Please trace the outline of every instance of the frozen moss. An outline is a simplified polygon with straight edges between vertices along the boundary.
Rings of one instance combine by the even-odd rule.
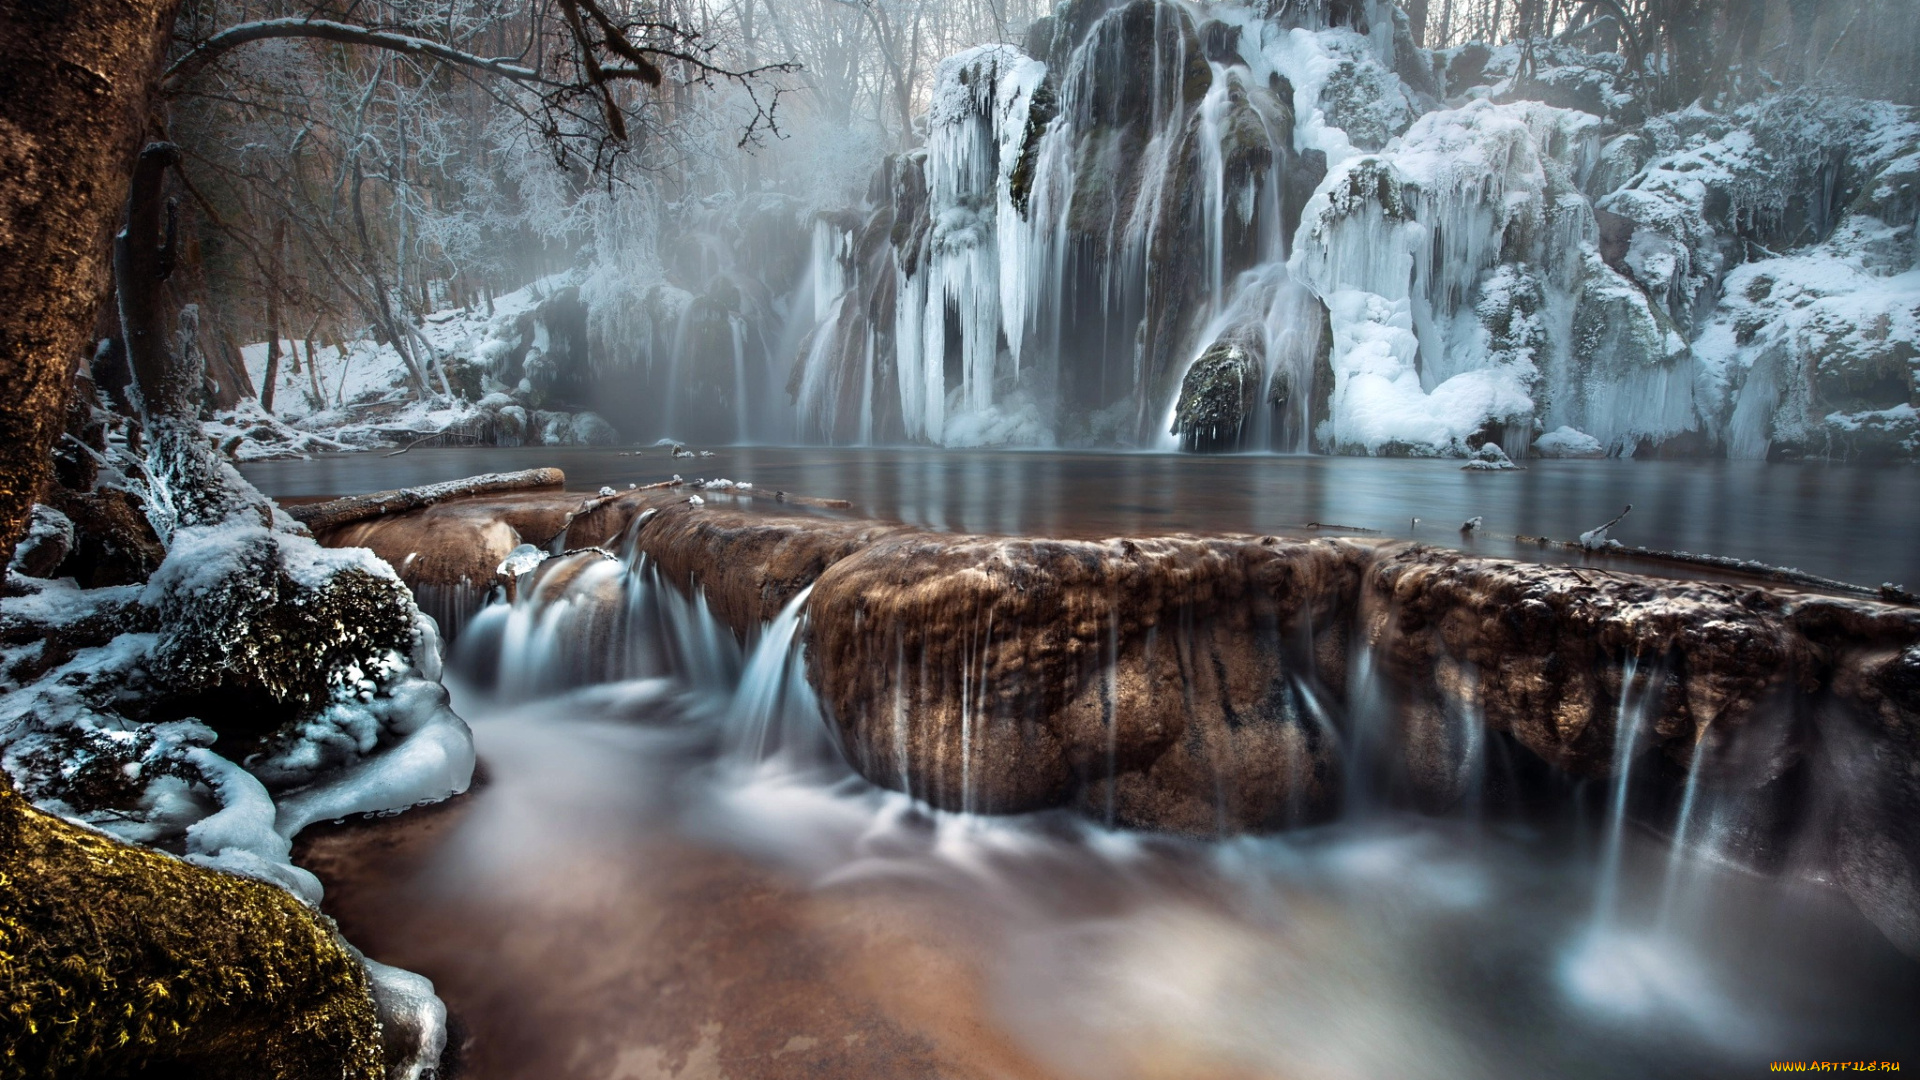
[[[389,568],[356,549],[321,549],[310,541],[254,526],[180,530],[164,565],[149,584],[143,599],[159,611],[162,633],[155,651],[156,671],[177,695],[222,689],[264,692],[277,705],[316,706],[326,701],[347,670],[391,653],[408,654],[413,634],[410,594]]]
[[[280,888],[205,869],[72,826],[32,807],[0,777],[0,1033],[0,1077],[187,1075],[214,1080],[379,1078],[384,1075],[380,1031],[366,973],[324,918]]]

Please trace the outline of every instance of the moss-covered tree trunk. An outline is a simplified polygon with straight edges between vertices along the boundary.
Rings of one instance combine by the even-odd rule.
[[[54,1077],[193,1077],[205,1080],[379,1080],[384,1074],[376,1008],[365,971],[350,948],[302,902],[278,886],[215,871],[81,829],[31,807],[0,771],[0,1080]]]
[[[75,364],[84,358],[105,281],[109,233],[124,204],[133,157],[140,144],[179,0],[37,0],[0,4],[0,249],[7,253],[0,261],[0,567],[10,560],[48,470],[52,447],[62,429],[65,388]]]

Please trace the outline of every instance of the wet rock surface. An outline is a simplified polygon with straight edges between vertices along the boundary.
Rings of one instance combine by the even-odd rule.
[[[327,919],[275,885],[209,870],[158,852],[118,843],[38,811],[0,778],[0,950],[6,1007],[0,1077],[170,1075],[222,1078],[378,1078],[384,1076],[379,1026],[365,971]]]
[[[1799,870],[1839,883],[1883,930],[1909,950],[1920,946],[1920,842],[1911,823],[1920,819],[1920,612],[1908,606],[1740,584],[1673,581],[1592,568],[1519,563],[1407,543],[1224,535],[1075,541],[943,534],[815,512],[774,498],[709,491],[693,506],[689,486],[668,485],[599,497],[569,521],[564,545],[603,560],[628,544],[746,640],[806,587],[807,674],[851,764],[870,780],[946,809],[1001,813],[1070,806],[1119,825],[1197,835],[1266,830],[1328,818],[1360,775],[1342,756],[1338,726],[1390,716],[1394,757],[1386,780],[1399,801],[1438,812],[1459,805],[1491,738],[1511,739],[1555,774],[1572,779],[1613,774],[1623,757],[1679,786],[1693,768],[1737,805],[1738,855],[1756,867]],[[383,522],[373,541],[428,535],[432,517],[550,522],[581,507],[578,495],[549,494],[445,505]],[[415,560],[414,586],[431,585],[439,557]],[[547,563],[541,575],[579,573],[578,558]],[[438,533],[448,554],[460,538]]]
[[[1184,375],[1176,404],[1172,430],[1185,449],[1230,450],[1240,447],[1242,431],[1258,401],[1262,369],[1260,359],[1242,343],[1223,340],[1208,348]]]
[[[1345,651],[1338,613],[1352,602],[1361,547],[1338,542],[1179,537],[1099,542],[945,537],[918,534],[884,540],[836,564],[818,581],[809,606],[809,672],[861,773],[949,808],[1002,813],[1071,804],[1120,823],[1186,832],[1275,827],[1324,814],[1334,793],[1333,746],[1305,698],[1343,676]]]

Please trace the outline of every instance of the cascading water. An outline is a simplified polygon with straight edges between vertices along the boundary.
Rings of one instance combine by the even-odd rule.
[[[1683,890],[1690,867],[1689,859],[1690,845],[1697,842],[1695,821],[1700,786],[1706,763],[1706,749],[1709,744],[1709,729],[1705,727],[1696,735],[1670,844],[1670,851],[1661,893],[1659,922],[1664,926],[1669,924],[1674,916],[1675,904]]]
[[[1623,1077],[1715,1075],[1775,1048],[1782,1031],[1821,1046],[1888,1027],[1913,970],[1841,933],[1790,934],[1771,929],[1802,918],[1765,882],[1693,862],[1687,846],[1701,812],[1696,771],[1684,789],[1672,849],[1655,853],[1633,826],[1633,793],[1658,771],[1640,763],[1660,680],[1634,659],[1622,664],[1602,819],[1590,830],[1572,813],[1581,796],[1563,786],[1559,814],[1517,796],[1504,735],[1479,730],[1475,709],[1456,710],[1439,748],[1456,808],[1439,816],[1408,813],[1395,788],[1407,751],[1404,713],[1365,638],[1356,638],[1352,676],[1337,694],[1284,664],[1286,717],[1331,746],[1348,801],[1334,822],[1272,836],[1199,841],[1131,834],[1095,823],[1115,816],[1112,778],[1126,768],[1107,751],[1105,808],[1002,818],[942,810],[860,781],[842,755],[874,751],[905,788],[915,752],[942,745],[963,758],[958,774],[974,785],[1005,729],[987,708],[986,656],[997,636],[983,620],[948,683],[965,699],[956,743],[930,741],[900,696],[884,746],[839,747],[805,673],[811,587],[799,591],[745,644],[713,616],[698,585],[669,582],[638,542],[640,521],[618,560],[593,550],[550,559],[468,625],[454,664],[496,706],[467,702],[483,751],[501,723],[503,785],[543,741],[592,740],[570,754],[630,754],[670,832],[752,855],[813,881],[822,905],[862,883],[907,882],[988,914],[992,933],[971,946],[1013,1037],[1062,1077],[1143,1077],[1140,1062],[1159,1059],[1266,1076],[1319,1068],[1359,1076],[1538,1076],[1542,1070]],[[1114,600],[1091,673],[1109,704],[1099,722],[1115,730],[1125,605]],[[1198,628],[1183,618],[1157,628],[1149,651],[1185,668],[1202,661],[1189,643]],[[1823,1003],[1756,992],[1784,971],[1806,980]],[[1513,994],[1514,982],[1557,980],[1564,994]],[[634,783],[613,774],[606,782],[626,800]],[[627,750],[619,724],[645,735]],[[1295,774],[1326,767],[1301,756]]]
[[[864,226],[834,224],[835,235],[883,258],[831,276],[826,292],[862,300],[815,313],[821,325],[797,372],[801,415],[822,431],[847,429],[884,383],[898,390],[898,438],[949,445],[1064,442],[1362,452],[1458,453],[1493,429],[1523,454],[1536,429],[1575,428],[1615,451],[1698,427],[1685,341],[1662,334],[1631,284],[1598,258],[1595,215],[1584,191],[1599,157],[1598,118],[1538,104],[1474,102],[1414,118],[1420,92],[1403,83],[1392,9],[1376,4],[1351,26],[1330,26],[1313,4],[1261,16],[1251,8],[1156,2],[1115,6],[1081,25],[1065,19],[1032,42],[1033,56],[1007,45],[983,46],[946,59],[936,72],[926,147],[894,162],[889,199]],[[864,363],[869,320],[890,304],[893,318],[873,360],[889,375],[829,402],[815,387],[851,387]],[[1246,353],[1228,363],[1213,355],[1229,343]]]
[[[1143,769],[1128,757],[1142,691],[1209,696],[1215,626],[1178,604],[1147,629],[1124,591],[1093,596],[1075,672],[1086,687],[1082,809],[993,818],[1000,745],[1040,730],[1009,711],[996,659],[1030,627],[978,616],[954,622],[953,671],[936,671],[904,636],[878,648],[896,696],[864,737],[844,745],[808,675],[831,585],[799,587],[764,626],[741,635],[718,619],[699,581],[667,576],[648,544],[671,544],[643,510],[617,553],[581,549],[545,559],[466,626],[452,666],[493,780],[475,799],[502,799],[487,827],[521,836],[544,825],[600,862],[654,874],[662,850],[695,843],[806,881],[806,909],[838,924],[861,921],[859,898],[890,887],[955,906],[946,928],[1010,1037],[1057,1076],[1144,1079],[1149,1061],[1258,1076],[1328,1072],[1358,1076],[1696,1076],[1734,1072],[1788,1037],[1816,1048],[1886,1038],[1920,982],[1857,915],[1694,853],[1719,808],[1724,756],[1700,731],[1685,761],[1662,765],[1650,716],[1668,687],[1665,665],[1619,653],[1597,659],[1597,678],[1620,697],[1593,721],[1599,779],[1571,783],[1484,720],[1492,678],[1446,649],[1429,657],[1453,703],[1415,700],[1401,670],[1421,613],[1379,594],[1325,616],[1239,625],[1278,659],[1257,678],[1276,689],[1235,723],[1298,733],[1255,750],[1276,755],[1292,801],[1269,820],[1284,833],[1203,840],[1119,831]],[[1174,730],[1189,747],[1180,781],[1213,788],[1213,827],[1228,833],[1235,821],[1234,744]],[[911,684],[949,688],[959,706],[940,718],[916,707]],[[1343,663],[1305,647],[1334,627]],[[704,885],[681,903],[727,903]],[[944,755],[948,771],[922,772],[923,755]]]
[[[1638,750],[1650,689],[1636,692],[1634,685],[1639,659],[1630,655],[1623,667],[1618,711],[1615,720],[1615,743],[1606,820],[1594,911],[1594,925],[1596,932],[1610,928],[1615,920],[1627,816],[1627,801],[1631,788],[1632,765]]]

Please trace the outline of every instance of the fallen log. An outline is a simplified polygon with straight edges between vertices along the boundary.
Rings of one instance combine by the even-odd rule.
[[[1837,580],[1786,567],[1780,567],[1756,561],[1715,555],[1653,549],[1603,540],[1598,546],[1534,536],[1519,535],[1514,538],[1520,543],[1597,555],[1625,557],[1690,567],[1703,567],[1783,585],[1794,586],[1904,605],[1920,604],[1920,597],[1890,582],[1876,588]]]
[[[565,486],[565,475],[561,469],[548,467],[505,473],[493,473],[418,487],[384,491],[287,508],[287,513],[316,532],[365,519],[417,509],[453,498]]]

